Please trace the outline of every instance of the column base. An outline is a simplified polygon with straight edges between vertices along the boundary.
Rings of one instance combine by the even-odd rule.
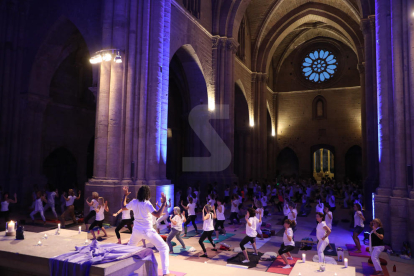
[[[393,197],[405,198],[409,195],[407,195],[407,191],[403,189],[394,189],[392,192]]]
[[[376,194],[379,195],[386,196],[390,196],[392,194],[392,190],[389,188],[384,188],[378,187],[376,191]]]

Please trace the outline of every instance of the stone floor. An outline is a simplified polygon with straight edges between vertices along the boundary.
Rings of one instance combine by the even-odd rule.
[[[265,272],[271,263],[262,261],[254,268],[246,269],[226,267],[226,260],[236,254],[231,251],[229,252],[223,252],[211,259],[206,259],[204,264],[185,260],[186,256],[170,256],[170,267],[171,271],[186,272],[186,275],[229,275],[233,274],[243,275],[255,271],[255,275],[269,274],[278,275],[283,275],[273,273]],[[350,219],[349,210],[341,209],[337,209],[334,214],[334,220],[338,221],[337,225],[333,227],[333,231],[329,239],[331,243],[335,243],[336,247],[346,248],[345,244],[352,244],[352,230],[349,222],[345,223],[340,219]],[[381,258],[385,259],[388,263],[387,268],[390,275],[414,275],[414,262],[408,263],[403,260],[390,260],[389,256],[385,253],[381,253]],[[298,217],[298,223],[294,238],[297,241],[310,236],[311,232],[316,225],[314,213],[314,208],[307,217]],[[232,233],[236,235],[224,241],[233,247],[239,247],[239,243],[244,236],[245,226],[244,222],[237,230],[231,229],[227,222],[225,225],[228,233]],[[349,256],[348,251],[344,251],[344,257],[348,258],[350,266],[356,267],[356,276],[364,275],[362,272],[362,263],[367,262],[368,258]],[[260,252],[277,252],[279,248],[278,246],[282,241],[282,237],[277,237],[273,236],[268,242],[259,249]],[[270,223],[276,232],[280,230],[283,226],[275,224],[284,216],[279,213],[274,213],[263,220],[267,223]],[[47,229],[40,225],[35,226],[29,225],[26,226],[26,231],[42,232],[40,230],[46,231],[54,226],[48,222]],[[308,261],[311,261],[313,256],[317,255],[315,245],[312,250],[291,254],[295,257],[301,258],[302,253],[306,253]],[[198,241],[198,237],[192,237],[194,238],[184,239],[186,246],[192,246],[196,248],[197,252],[201,251]],[[115,227],[107,228],[108,237],[101,242],[116,242],[116,237],[114,232]],[[121,235],[122,242],[125,243],[129,240],[130,235],[126,228]],[[198,228],[202,229],[201,215],[199,213],[197,223]],[[392,272],[394,263],[398,269],[396,273]],[[206,269],[200,269],[200,265],[205,265]],[[189,231],[193,230],[193,226],[189,226]],[[158,260],[159,260],[159,254],[155,253]],[[82,231],[86,227],[83,224]],[[363,239],[362,233],[359,239]],[[212,245],[206,244],[206,248]],[[311,236],[315,241],[316,237]]]

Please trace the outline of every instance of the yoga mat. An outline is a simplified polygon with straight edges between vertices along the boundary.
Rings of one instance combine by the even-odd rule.
[[[368,263],[362,262],[362,266],[363,272],[362,272],[364,276],[369,276],[374,275],[375,271],[375,269],[373,265]],[[381,266],[382,269],[385,276],[389,276],[389,273],[386,266]]]
[[[316,236],[316,228],[315,228],[311,231],[310,236]]]
[[[286,265],[282,258],[279,255],[276,260],[270,265],[266,271],[266,272],[283,274],[285,275],[289,275],[293,268],[293,267],[296,263],[296,262],[301,259],[293,257],[293,260],[288,260],[289,265],[293,266],[292,267],[292,268],[286,269],[282,268]]]
[[[178,276],[182,276],[186,275],[186,273],[173,271],[170,271],[170,275],[171,274]],[[163,272],[162,269],[158,269],[158,276],[163,276]]]
[[[241,252],[235,256],[227,260],[227,264],[240,266],[244,266],[250,268],[256,267],[259,262],[260,258],[263,254],[263,253],[258,252],[258,255],[253,255],[253,253],[249,252],[248,251],[248,255],[250,262],[246,263],[242,263],[243,260],[245,260],[244,254]]]
[[[331,247],[332,245],[333,251],[331,252],[328,251],[329,248],[330,250],[329,246],[326,247],[324,251],[324,255],[329,256],[337,256],[337,252],[336,247],[334,243],[330,243]]]
[[[346,244],[346,246],[350,256],[354,256],[361,257],[370,258],[370,253],[366,251],[366,249],[365,245],[361,245],[361,253],[355,253],[356,249],[356,246],[353,244]]]
[[[187,236],[185,237],[181,237],[184,239],[189,239],[189,238],[201,235],[202,231],[199,231],[199,234],[196,233],[195,230],[192,230],[187,232]]]
[[[180,245],[173,247],[173,252],[175,253],[171,253],[168,255],[172,256],[176,256],[180,255],[185,256],[190,256],[190,252],[188,252],[188,249],[192,247],[191,246],[187,246],[184,248]]]
[[[236,234],[227,233],[224,235],[219,235],[219,239],[218,241],[214,240],[214,243],[218,243],[231,237],[235,235]],[[203,243],[209,243],[211,242],[207,239],[203,241],[205,242]]]
[[[271,239],[269,238],[268,238],[261,240],[260,239],[256,237],[256,248],[259,249]],[[249,243],[245,245],[245,248],[248,248],[253,249],[252,245],[253,244]]]
[[[282,228],[282,229],[278,231],[275,235],[275,236],[282,237],[283,237],[285,230],[285,228]],[[292,229],[294,233],[296,231],[296,227]]]
[[[198,262],[203,263],[208,261],[216,256],[221,252],[220,250],[216,251],[211,250],[214,249],[211,247],[210,247],[206,248],[207,253],[208,257],[209,258],[202,257],[198,257],[203,254],[204,254],[203,251],[197,252],[199,253],[194,254],[187,258],[185,260]]]

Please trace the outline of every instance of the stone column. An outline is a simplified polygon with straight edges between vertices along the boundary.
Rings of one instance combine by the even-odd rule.
[[[413,107],[414,105],[414,24],[407,24],[408,28],[407,32],[408,48],[408,70],[409,70],[408,74],[409,92],[410,106]],[[407,5],[407,12],[410,17],[411,12],[414,8],[414,4],[413,1],[406,1]],[[411,137],[411,155],[414,159],[414,137]],[[407,183],[412,186],[412,190],[410,192],[410,198],[414,200],[414,183]],[[410,115],[408,119],[412,122],[414,122],[414,111],[410,108]],[[414,131],[414,127],[411,123],[411,130]],[[413,135],[413,132],[410,133]],[[413,239],[414,241],[414,236]]]

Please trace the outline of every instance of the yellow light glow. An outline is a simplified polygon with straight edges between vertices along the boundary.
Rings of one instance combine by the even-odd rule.
[[[255,123],[254,125],[254,121],[253,118],[250,118],[250,127],[254,127]]]
[[[215,102],[213,97],[208,97],[208,108],[210,111],[214,111],[215,109]]]
[[[275,132],[275,128],[273,126],[272,129],[272,136],[275,137],[276,136]]]

